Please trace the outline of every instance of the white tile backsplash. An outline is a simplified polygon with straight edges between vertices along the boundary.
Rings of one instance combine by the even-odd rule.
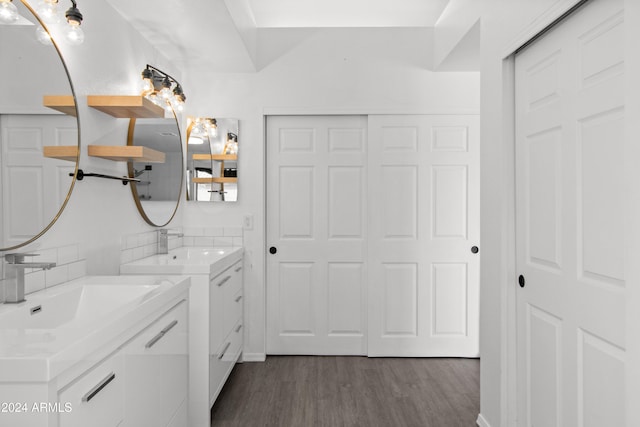
[[[214,240],[214,246],[219,246],[224,247],[229,246],[233,246],[233,237],[215,237]]]
[[[183,233],[183,237],[169,236],[168,245],[170,250],[184,246],[200,246],[204,247],[223,246],[243,246],[243,231],[241,227],[178,227],[169,229],[169,233]],[[157,254],[157,231],[151,231],[122,237],[121,242],[120,260],[121,264],[132,262],[136,260]]]
[[[58,248],[58,258],[57,260],[58,264],[68,264],[79,260],[79,249],[77,245],[70,245],[66,246]]]
[[[38,270],[29,274],[25,274],[25,294],[27,294],[45,289],[45,274],[44,270]]]
[[[41,262],[53,262],[57,265],[50,270],[36,269],[25,269],[25,295],[42,290],[47,287],[55,286],[86,275],[87,267],[85,257],[85,253],[80,244],[73,244],[52,248],[43,248],[36,251],[39,256],[31,257],[26,261]],[[7,281],[1,279],[0,286],[4,287]],[[4,289],[0,294],[0,302],[3,301]]]
[[[68,269],[68,265],[61,265],[63,266],[58,266],[51,269],[45,271],[45,285],[47,288],[53,286],[63,283],[69,280]]]
[[[73,280],[85,276],[87,269],[86,260],[81,260],[76,262],[68,264],[68,272],[69,280]]]

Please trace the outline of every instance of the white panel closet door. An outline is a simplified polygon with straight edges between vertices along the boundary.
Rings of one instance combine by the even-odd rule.
[[[625,113],[624,96],[624,17],[622,0],[593,0],[516,56],[516,180],[517,270],[521,278],[517,294],[518,421],[521,426],[624,426],[625,402],[625,329],[624,208],[623,150]]]
[[[267,119],[268,190],[267,213],[267,243],[278,251],[267,255],[267,354],[366,355],[366,214],[366,157],[367,117],[331,116],[274,116]]]
[[[438,115],[420,116],[394,115],[390,116],[369,116],[369,234],[369,325],[368,352],[369,356],[449,356],[474,357],[478,355],[479,324],[479,253],[472,253],[472,247],[479,246],[479,121],[477,116],[456,116]]]
[[[45,158],[43,154],[43,146],[48,145],[77,145],[77,125],[76,118],[62,115],[2,115],[0,119],[2,150],[1,158],[2,164],[2,212],[5,243],[9,246],[24,241],[38,233],[52,220],[67,196],[70,183],[72,179],[68,174],[74,172],[74,164],[67,161]]]

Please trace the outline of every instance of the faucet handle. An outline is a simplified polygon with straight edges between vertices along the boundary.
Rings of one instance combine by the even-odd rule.
[[[11,264],[18,264],[23,262],[25,257],[30,257],[39,256],[39,254],[31,253],[9,253],[4,255],[4,257],[7,262]]]

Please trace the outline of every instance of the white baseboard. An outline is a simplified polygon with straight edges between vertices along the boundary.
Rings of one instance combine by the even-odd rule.
[[[479,414],[477,420],[476,419],[476,424],[480,427],[491,427],[490,425],[483,416],[482,414]]]
[[[241,358],[243,363],[244,362],[264,362],[266,359],[266,354],[264,353],[243,353]]]

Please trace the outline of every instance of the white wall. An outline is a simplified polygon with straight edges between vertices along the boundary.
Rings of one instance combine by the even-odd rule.
[[[88,157],[86,146],[91,144],[126,145],[128,120],[114,118],[86,106],[86,94],[136,94],[139,90],[140,72],[148,62],[172,74],[176,72],[165,59],[105,2],[79,2],[79,7],[84,16],[82,27],[87,35],[84,44],[74,47],[61,43],[61,48],[70,72],[78,99],[81,124],[82,150],[80,166],[85,172],[98,172],[126,176],[126,164]],[[76,184],[67,208],[53,228],[33,245],[46,248],[81,243],[87,258],[87,269],[90,274],[118,274],[120,259],[120,236],[152,229],[141,218],[134,203],[129,186],[123,186],[120,182],[93,178],[86,178]]]
[[[269,242],[265,242],[264,123],[264,113],[315,114],[420,113],[479,112],[479,73],[435,73],[426,70],[430,60],[430,32],[412,30],[366,29],[357,30],[333,29],[306,31],[297,44],[288,47],[280,56],[272,57],[260,72],[248,74],[214,74],[204,70],[190,70],[184,86],[189,95],[186,114],[214,117],[234,117],[240,119],[239,138],[239,201],[235,203],[188,203],[183,211],[184,226],[240,225],[243,214],[253,214],[254,230],[245,230],[244,239],[247,251],[245,276],[248,322],[245,356],[259,359],[265,350],[265,256]],[[261,40],[262,45],[269,44],[270,40]]]

